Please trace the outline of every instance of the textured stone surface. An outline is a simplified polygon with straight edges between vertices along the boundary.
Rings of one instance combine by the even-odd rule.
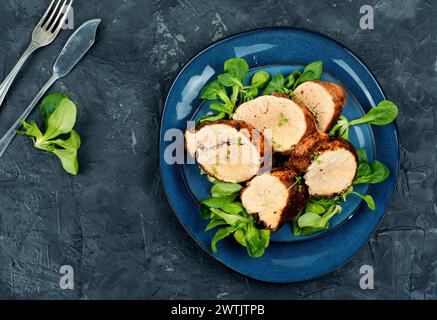
[[[437,244],[436,170],[437,144],[436,126],[437,74],[437,5],[430,0],[369,0],[364,3],[375,5],[375,31],[364,31],[359,28],[359,1],[230,1],[182,0],[176,1],[78,0],[75,7],[76,25],[96,16],[103,19],[96,45],[71,75],[57,83],[52,90],[67,92],[79,105],[78,130],[84,140],[80,154],[81,172],[78,177],[69,177],[63,172],[55,158],[34,150],[28,138],[18,137],[0,163],[0,298],[54,298],[58,299],[133,298],[271,299],[362,298],[366,299],[381,298],[426,299],[437,298]],[[322,279],[296,285],[271,285],[247,279],[231,271],[206,255],[187,235],[167,205],[158,174],[158,126],[164,98],[179,69],[194,55],[213,41],[254,28],[277,25],[301,27],[322,32],[340,41],[357,53],[376,75],[389,97],[397,102],[401,111],[398,123],[402,142],[402,170],[394,202],[379,231],[356,257],[342,269]],[[46,1],[25,1],[1,0],[0,21],[0,76],[6,76],[24,49],[34,24],[45,9]],[[4,132],[49,77],[52,64],[70,31],[64,31],[53,45],[34,55],[18,78],[0,111],[0,135]],[[60,265],[74,265],[76,285],[75,291],[61,291],[58,286]],[[365,264],[374,265],[376,278],[375,291],[364,291],[359,288],[359,268]]]

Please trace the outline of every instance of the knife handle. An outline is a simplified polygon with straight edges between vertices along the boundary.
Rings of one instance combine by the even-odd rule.
[[[13,69],[0,85],[0,106],[1,106],[13,82],[21,69],[29,57],[38,47],[35,43],[32,42],[23,54]]]
[[[0,158],[2,158],[5,152],[13,140],[16,134],[16,132],[21,126],[21,119],[26,120],[35,107],[39,101],[48,90],[54,83],[58,78],[57,76],[53,75],[49,80],[38,93],[28,107],[23,113],[3,136],[0,141]]]

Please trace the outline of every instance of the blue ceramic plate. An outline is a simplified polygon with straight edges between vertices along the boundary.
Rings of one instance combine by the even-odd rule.
[[[229,58],[240,57],[249,62],[252,73],[261,70],[287,75],[313,61],[320,60],[324,61],[324,70],[323,79],[339,83],[347,90],[348,102],[344,112],[345,116],[350,119],[358,118],[385,98],[383,92],[372,74],[356,56],[339,43],[325,36],[304,30],[284,28],[270,28],[245,33],[231,37],[214,44],[199,54],[186,65],[175,81],[169,93],[163,112],[160,137],[160,162],[164,187],[169,201],[176,215],[188,232],[201,247],[215,258],[237,272],[262,281],[283,283],[304,281],[324,275],[340,267],[353,257],[368,240],[377,228],[390,204],[397,180],[399,163],[398,159],[399,153],[397,130],[394,124],[382,127],[356,126],[351,132],[351,143],[366,150],[369,160],[378,159],[388,166],[391,171],[391,177],[383,183],[372,186],[356,186],[357,191],[370,194],[374,197],[377,209],[374,213],[366,207],[359,198],[350,197],[342,213],[334,218],[329,229],[318,234],[306,237],[293,237],[290,225],[286,225],[278,232],[272,235],[272,241],[264,256],[258,259],[249,258],[245,249],[235,243],[233,239],[227,239],[219,243],[219,252],[214,256],[210,250],[210,244],[214,231],[204,233],[207,222],[202,219],[198,211],[198,201],[209,197],[209,190],[211,186],[205,177],[199,174],[199,168],[192,164],[171,164],[165,161],[165,153],[170,151],[175,137],[186,129],[188,122],[208,112],[209,104],[198,99],[199,92],[205,85],[223,71],[223,62]],[[178,161],[184,162],[181,154]]]

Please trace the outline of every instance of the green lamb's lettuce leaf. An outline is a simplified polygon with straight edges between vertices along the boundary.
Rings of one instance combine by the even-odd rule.
[[[356,177],[354,184],[358,184],[357,181],[358,181],[365,177],[372,175],[372,170],[370,165],[366,162],[361,162],[359,165]],[[363,179],[362,183],[364,181]]]
[[[54,149],[52,152],[60,159],[63,167],[65,171],[69,173],[69,174],[76,175],[78,174],[79,167],[77,155],[77,150],[75,149]]]
[[[199,206],[199,210],[202,217],[206,220],[212,219],[212,214],[210,210],[210,207],[202,203],[200,203]]]
[[[235,106],[235,104],[229,97],[227,93],[224,85],[218,80],[214,80],[208,84],[201,90],[200,94],[200,98],[211,101],[221,100],[224,107],[221,112],[231,115]],[[213,103],[214,104],[210,105],[216,108],[211,110],[217,110],[218,105]],[[209,118],[205,118],[204,120]]]
[[[326,224],[327,224],[326,220],[321,216],[318,214],[311,212],[307,212],[298,219],[298,224],[301,229],[308,227],[321,229],[326,228]]]
[[[202,216],[206,219],[210,220],[205,231],[210,231],[216,228],[221,228],[216,231],[211,243],[211,249],[215,254],[218,250],[217,246],[218,242],[232,235],[235,240],[242,246],[245,247],[249,255],[254,258],[262,256],[269,244],[270,238],[270,231],[257,228],[254,217],[247,214],[241,202],[235,200],[242,189],[242,185],[216,181],[211,188],[211,198],[203,200],[200,204],[200,211]]]
[[[213,102],[210,106],[210,110],[215,111],[217,111],[221,113],[228,113],[229,111],[229,110],[223,103]]]
[[[355,150],[358,156],[358,159],[359,163],[363,162],[367,162],[367,154],[365,150],[361,148],[355,148]]]
[[[234,78],[239,80],[241,82],[245,79],[247,75],[249,70],[249,66],[247,62],[243,59],[239,58],[234,58],[227,60],[224,65],[224,71]]]
[[[293,85],[293,90],[295,89],[301,84],[307,81],[318,80],[320,80],[322,75],[323,69],[323,62],[321,61],[316,61],[312,63],[311,63],[305,67],[303,73],[295,81]]]
[[[384,164],[379,161],[376,160],[370,163],[370,165],[363,163],[360,164],[357,176],[353,184],[375,184],[380,183],[386,180],[390,176],[390,171]]]
[[[45,126],[45,133],[42,132],[34,121],[29,124],[22,119],[22,125],[24,130],[17,131],[18,134],[26,135],[32,138],[35,148],[55,154],[59,159],[65,171],[73,175],[77,175],[79,170],[78,157],[78,153],[81,143],[80,136],[73,128],[76,122],[77,112],[77,107],[68,97],[62,94],[56,93],[44,98],[40,106],[40,110]],[[70,137],[66,140],[60,139],[59,136],[70,134]]]
[[[238,243],[244,247],[247,247],[246,242],[246,236],[247,230],[243,229],[239,229],[234,232],[234,238]]]
[[[349,127],[350,127],[348,119],[343,115],[342,114],[339,118],[339,119],[335,125],[333,127],[330,132],[330,135],[334,136],[338,135],[337,136],[344,139],[349,140]]]
[[[211,82],[203,88],[200,94],[200,98],[207,100],[222,100],[223,96],[227,95],[222,84],[218,80],[214,80]]]
[[[210,221],[205,229],[205,232],[212,230],[220,226],[222,226],[227,225],[226,221],[223,220],[219,218],[215,219],[210,220]]]
[[[251,86],[256,88],[257,89],[263,89],[269,82],[271,78],[270,74],[266,71],[258,71],[260,72],[255,73],[252,79]]]
[[[308,212],[302,215],[298,220],[299,227],[303,229],[305,228],[322,229],[326,229],[329,225],[329,220],[334,216],[342,212],[342,208],[338,205],[332,205],[326,211],[323,215],[315,214],[317,213]]]
[[[398,109],[396,105],[392,102],[387,100],[385,100],[380,103],[374,108],[373,108],[364,116],[362,118],[351,121],[349,125],[352,126],[360,124],[370,124],[378,126],[383,126],[391,123],[397,118],[398,114]]]
[[[246,235],[244,243],[246,244],[246,247],[250,256],[254,258],[261,257],[264,253],[269,244],[270,238],[270,232],[266,230],[257,229],[254,223],[249,223],[247,227]]]
[[[81,145],[81,140],[79,134],[74,130],[72,130],[71,133],[70,138],[66,140],[59,139],[52,141],[52,144],[54,144],[65,149],[79,150]]]
[[[375,184],[380,183],[384,181],[388,178],[390,174],[390,170],[381,162],[376,160],[370,163],[371,164],[367,163],[367,156],[366,152],[362,149],[357,148],[356,150],[358,157],[359,161],[359,165],[357,173],[354,184]]]
[[[239,184],[235,184],[229,183],[217,182],[211,189],[211,195],[214,197],[224,197],[229,196],[233,194],[235,194],[241,191],[243,187]]]
[[[290,94],[292,93],[292,90],[295,90],[297,86],[307,81],[316,80],[320,80],[322,75],[323,69],[323,61],[317,61],[308,65],[304,68],[303,72],[296,70],[290,75],[285,78],[282,74],[275,74],[274,76],[263,92],[264,95],[270,95],[275,92]]]
[[[359,197],[364,200],[369,208],[370,209],[373,211],[375,211],[376,207],[373,197],[370,195],[362,195],[356,192],[352,192],[351,194],[353,194]]]
[[[301,72],[296,70],[297,71],[295,71],[285,79],[285,85],[288,89],[292,89],[297,80],[302,76],[302,74]]]
[[[81,140],[79,135],[74,129],[71,133],[70,138],[66,140],[59,139],[52,141],[49,147],[49,151],[53,152],[61,161],[63,168],[69,173],[73,175],[77,175],[79,170],[78,157],[78,151],[81,145]],[[62,148],[55,148],[60,147]]]
[[[238,215],[245,211],[243,205],[239,202],[234,202],[232,203],[231,203],[222,207],[222,210],[226,212],[231,214]]]
[[[311,201],[309,201],[306,206],[306,212],[309,212],[314,213],[318,215],[323,214],[326,210],[327,209],[323,206],[319,204],[315,203]]]
[[[321,199],[311,198],[309,201],[309,203],[312,203],[317,204],[327,209],[331,206],[335,204],[336,204],[336,199],[320,198]]]
[[[60,104],[62,100],[66,99],[69,100],[69,99],[66,95],[59,93],[55,93],[45,97],[42,101],[39,108],[44,121],[45,126],[47,127],[47,122],[49,117],[55,110]]]
[[[259,89],[255,87],[250,87],[252,88],[245,88],[243,92],[244,102],[248,101],[257,97],[259,93]]]
[[[263,93],[265,95],[270,95],[275,92],[279,92],[284,93],[285,81],[284,76],[281,74],[275,74],[272,79],[264,90]]]
[[[42,139],[43,135],[41,131],[35,121],[30,122],[32,123],[28,123],[23,119],[21,119],[21,123],[24,130],[18,131],[17,130],[17,134],[26,135],[31,137],[34,142],[34,143],[38,140]]]
[[[221,112],[217,114],[208,115],[204,115],[200,117],[196,120],[196,127],[197,127],[203,122],[212,122],[224,119],[226,118],[226,113],[222,112]]]
[[[220,209],[212,208],[211,207],[211,212],[216,216],[221,218],[222,219],[228,224],[232,226],[235,226],[237,223],[242,222],[250,222],[250,220],[248,218],[238,214],[231,214],[227,213]]]
[[[215,184],[219,182],[220,181],[215,178],[208,175],[207,176],[208,181],[212,184]]]
[[[234,77],[228,73],[226,73],[218,75],[218,80],[223,86],[228,87],[232,87],[234,86],[241,87],[243,86],[241,81],[237,78]]]
[[[207,199],[204,200],[200,203],[210,208],[221,208],[231,203],[236,199],[237,195],[235,194],[236,195],[232,195],[224,197],[214,197]]]
[[[231,226],[224,228],[218,230],[214,236],[211,242],[211,249],[213,253],[217,253],[218,251],[217,247],[216,246],[218,241],[219,241],[231,235],[232,233],[233,227]]]
[[[354,191],[352,186],[348,191],[332,199],[322,198],[320,199],[310,198],[304,210],[298,215],[293,223],[293,234],[296,236],[306,236],[314,234],[327,229],[330,225],[329,223],[332,218],[342,212],[342,207],[339,205],[343,202],[346,202],[348,197],[352,195],[358,196],[364,200],[369,208],[373,211],[376,209],[375,203],[372,196],[368,195],[362,195]]]
[[[77,111],[76,105],[72,101],[68,99],[62,99],[59,103],[57,108],[52,112],[47,120],[47,124],[46,131],[44,135],[44,140],[50,140],[64,134],[68,134],[72,131],[76,121]]]
[[[331,135],[336,135],[345,139],[349,139],[349,127],[362,124],[367,124],[379,126],[383,126],[391,123],[397,118],[398,114],[398,108],[392,101],[384,100],[375,107],[370,110],[367,114],[360,118],[350,121],[343,116],[341,116],[330,132]]]

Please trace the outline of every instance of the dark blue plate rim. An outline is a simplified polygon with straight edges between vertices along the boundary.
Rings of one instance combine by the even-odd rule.
[[[346,265],[364,248],[379,229],[392,203],[395,196],[395,190],[399,180],[400,164],[400,140],[399,129],[396,121],[393,121],[394,131],[397,144],[397,164],[395,174],[393,178],[394,182],[394,189],[383,213],[376,227],[365,242],[347,259],[343,263],[332,269],[317,276],[307,279],[288,281],[271,281],[254,277],[250,275],[241,272],[225,262],[217,259],[214,255],[203,247],[192,233],[187,228],[178,215],[170,199],[167,188],[165,186],[163,174],[163,165],[160,158],[160,179],[166,199],[176,217],[186,232],[198,246],[214,260],[225,266],[234,272],[240,275],[263,283],[286,284],[294,283],[295,284],[311,281],[323,278],[337,271]],[[222,43],[237,37],[265,31],[288,31],[305,32],[320,37],[324,38],[333,42],[340,46],[352,56],[356,58],[359,63],[366,69],[373,80],[384,97],[386,97],[384,90],[374,74],[365,64],[362,58],[339,41],[319,32],[303,28],[287,27],[281,26],[279,27],[267,27],[251,29],[251,30],[235,34],[213,42],[200,51],[183,66],[178,73],[167,92],[160,119],[160,129],[158,135],[158,141],[161,137],[163,128],[163,117],[168,106],[168,102],[170,95],[178,80],[189,65],[205,52]],[[158,143],[159,158],[162,151],[162,145]],[[372,187],[370,185],[369,191]]]

